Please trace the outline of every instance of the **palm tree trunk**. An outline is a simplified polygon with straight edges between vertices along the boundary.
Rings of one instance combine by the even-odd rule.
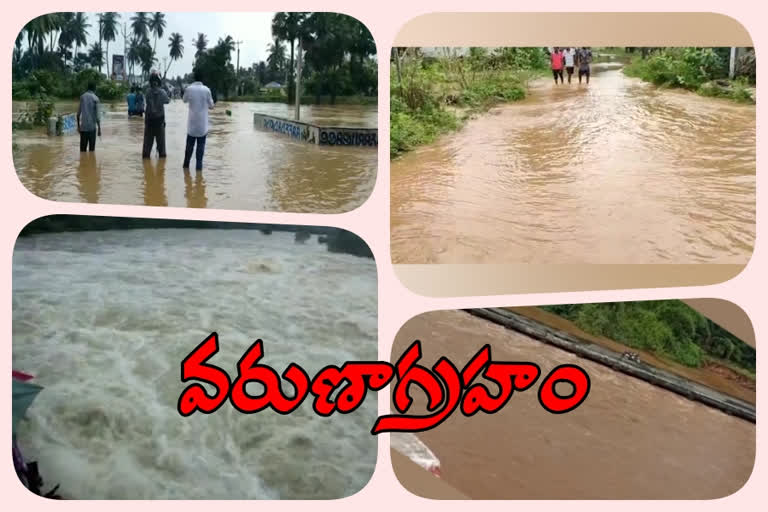
[[[108,80],[110,78],[109,63],[109,40],[107,40],[106,43],[106,48],[105,61],[107,72],[107,76]]]

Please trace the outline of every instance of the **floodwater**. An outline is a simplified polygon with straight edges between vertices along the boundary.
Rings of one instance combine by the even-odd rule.
[[[377,294],[375,261],[331,252],[314,237],[304,245],[294,244],[292,232],[266,235],[250,230],[161,229],[35,235],[19,239],[13,258],[13,368],[32,374],[43,387],[19,432],[19,444],[27,459],[37,460],[47,489],[58,483],[65,498],[84,499],[324,499],[347,497],[363,488],[374,472],[378,441],[369,433],[377,414],[376,396],[370,393],[355,414],[319,418],[311,409],[311,397],[295,412],[285,417],[269,410],[246,416],[227,402],[211,416],[198,413],[183,419],[175,408],[185,384],[180,381],[180,362],[213,331],[219,332],[220,352],[210,360],[235,378],[237,362],[257,337],[264,341],[264,362],[281,374],[292,361],[300,365],[313,377],[324,365],[377,358]],[[250,384],[249,393],[259,395],[261,385]]]
[[[537,81],[525,100],[492,109],[457,132],[395,160],[391,164],[391,233],[393,263],[537,263],[552,264],[601,263],[720,263],[745,264],[752,252],[755,234],[756,107],[678,90],[662,89],[625,76],[616,66],[595,67],[590,85],[554,85],[552,79]]]
[[[159,160],[155,149],[151,160],[143,162],[141,155],[144,127],[142,118],[128,118],[125,103],[104,104],[101,139],[97,139],[95,155],[80,155],[78,134],[51,138],[42,130],[14,132],[14,161],[19,178],[29,191],[43,198],[60,201],[97,203],[322,213],[341,213],[357,208],[368,198],[376,182],[377,150],[368,148],[316,146],[293,140],[286,136],[256,129],[253,122],[253,113],[258,112],[293,118],[294,110],[286,104],[266,103],[218,103],[211,115],[211,127],[207,142],[202,173],[190,172],[182,171],[186,137],[187,107],[181,100],[173,100],[166,108],[166,130],[167,160]],[[302,106],[301,119],[334,126],[377,127],[376,106],[339,106]],[[57,112],[76,112],[77,103],[61,103],[56,105]],[[16,113],[24,108],[24,102],[14,102],[13,108]]]
[[[543,343],[460,311],[437,311],[418,316],[407,323],[398,334],[393,345],[393,361],[416,339],[421,339],[424,356],[420,364],[429,368],[443,355],[461,369],[484,344],[491,344],[493,360],[511,362],[533,362],[540,366],[542,375],[532,389],[516,393],[500,411],[490,416],[481,412],[469,419],[457,411],[435,429],[416,434],[439,459],[442,480],[473,499],[713,499],[728,496],[742,487],[751,475],[755,458],[755,425]],[[587,371],[591,381],[591,392],[578,409],[556,416],[544,410],[537,400],[538,385],[553,368],[564,363],[578,364]],[[414,389],[415,414],[423,414],[425,403],[423,391]],[[401,482],[408,488],[408,480],[401,477]]]

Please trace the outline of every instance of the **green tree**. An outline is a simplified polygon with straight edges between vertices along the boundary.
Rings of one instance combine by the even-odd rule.
[[[109,43],[115,41],[118,31],[118,21],[120,17],[120,14],[116,12],[107,12],[102,15],[100,24],[101,30],[101,39],[106,42],[106,51],[105,56],[107,72],[107,76],[110,76],[109,65]]]
[[[136,12],[134,16],[130,18],[131,22],[131,27],[133,34],[138,40],[140,42],[149,38],[149,20],[146,12]]]
[[[279,40],[275,39],[273,43],[269,44],[267,48],[268,55],[267,60],[267,65],[270,71],[276,74],[285,69],[286,55],[285,48]]]
[[[196,59],[207,50],[208,42],[207,36],[202,33],[198,33],[194,43],[196,50],[195,57]]]
[[[231,62],[231,53],[234,47],[234,39],[229,36],[218,41],[217,45],[210,49],[205,50],[198,55],[195,62],[193,70],[200,73],[203,82],[210,86],[216,98],[220,92],[225,98],[229,97],[229,94],[236,84],[236,80],[235,69]]]
[[[153,12],[148,22],[148,30],[152,33],[154,37],[154,41],[153,50],[156,51],[157,38],[161,38],[164,34],[164,30],[166,26],[165,14],[161,12]]]
[[[93,43],[88,52],[88,61],[90,65],[96,68],[100,69],[103,63],[104,59],[104,53],[100,44],[98,43]]]
[[[142,72],[142,76],[145,80],[148,78],[154,64],[156,62],[155,53],[150,43],[148,38],[144,38],[139,43],[137,47],[137,52],[138,62],[140,65]]]
[[[81,12],[77,12],[71,21],[68,25],[67,29],[69,33],[69,37],[74,45],[74,54],[76,57],[80,46],[86,46],[87,42],[88,30],[91,26],[85,13]]]
[[[169,53],[170,59],[168,65],[165,70],[164,77],[166,76],[169,69],[173,62],[182,58],[184,53],[183,36],[179,33],[173,32],[169,38]]]
[[[277,40],[288,42],[290,46],[290,55],[288,65],[288,75],[289,79],[288,84],[288,103],[294,102],[295,92],[295,54],[295,43],[298,38],[305,35],[302,27],[308,13],[298,12],[277,12],[273,18],[272,23],[272,34]]]

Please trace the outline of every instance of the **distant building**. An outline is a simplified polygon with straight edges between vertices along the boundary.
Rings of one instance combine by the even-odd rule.
[[[283,88],[283,86],[279,83],[274,81],[265,85],[264,88],[270,90],[278,90]]]

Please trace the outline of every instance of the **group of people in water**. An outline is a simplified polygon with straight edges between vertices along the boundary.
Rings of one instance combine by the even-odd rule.
[[[165,129],[165,105],[170,103],[170,96],[162,86],[162,81],[158,73],[154,72],[150,75],[149,86],[145,94],[138,86],[133,86],[127,97],[129,117],[138,116],[144,118],[144,135],[142,153],[143,159],[150,159],[154,147],[161,159],[166,158]],[[213,109],[215,103],[210,89],[202,83],[201,77],[195,72],[194,81],[183,91],[183,102],[188,105],[187,135],[183,169],[188,169],[194,151],[197,171],[202,171],[204,153],[209,127],[209,110]],[[80,152],[91,152],[95,150],[96,138],[101,136],[101,126],[99,112],[99,99],[95,93],[95,84],[91,83],[85,93],[81,96],[77,116],[77,126],[80,137]]]
[[[578,79],[580,85],[582,82],[582,78],[585,78],[586,84],[589,84],[590,78],[590,65],[592,61],[592,53],[589,47],[582,47],[578,48],[570,47],[565,48],[555,47],[550,50],[551,67],[556,85],[559,79],[561,84],[564,83],[564,71],[567,72],[567,80],[570,85],[575,68],[578,68]]]

